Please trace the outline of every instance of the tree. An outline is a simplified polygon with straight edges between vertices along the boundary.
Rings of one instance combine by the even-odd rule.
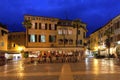
[[[26,20],[26,18],[22,24],[23,24],[23,25],[26,29],[31,28],[32,24],[30,20]]]
[[[28,29],[32,27],[32,24],[30,20],[26,20],[26,18],[22,24],[23,24],[23,25],[26,29],[26,46],[28,46],[28,43],[27,45],[28,41]]]
[[[110,53],[111,41],[111,36],[113,33],[112,29],[110,27],[109,29],[105,31],[105,36],[107,37],[105,41],[105,44],[108,49],[108,57],[110,57]]]

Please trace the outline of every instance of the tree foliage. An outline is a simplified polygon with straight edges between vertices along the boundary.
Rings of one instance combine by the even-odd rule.
[[[111,44],[111,36],[113,33],[112,29],[109,29],[105,31],[105,36],[107,37],[105,41],[106,47],[109,48],[110,48]]]
[[[25,28],[31,28],[32,24],[30,20],[26,20],[26,18],[23,23],[22,23]]]

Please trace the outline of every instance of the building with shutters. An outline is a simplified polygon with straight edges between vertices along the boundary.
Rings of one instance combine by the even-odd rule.
[[[7,51],[8,39],[8,31],[6,27],[2,24],[0,22],[0,56],[4,56],[4,55]]]
[[[22,58],[22,53],[25,48],[26,42],[26,33],[24,32],[9,32],[8,37],[8,51],[9,55],[8,53],[9,58],[12,58],[13,60],[17,60]]]
[[[114,54],[115,55],[120,54],[120,15],[117,16],[111,20],[106,24],[102,27],[97,30],[91,34],[89,38],[90,38],[89,40],[89,44],[90,46],[89,45],[90,50],[94,53],[99,53],[97,54],[108,56],[108,53],[112,54],[110,55]],[[108,38],[110,42],[109,47],[110,45],[110,50],[108,50],[107,45],[109,43],[108,40]],[[108,36],[105,34],[107,33],[109,32],[107,31],[111,32],[107,35],[109,35],[109,39]],[[109,51],[111,52],[108,52]]]
[[[24,20],[26,20],[30,21],[31,25],[32,26],[29,26],[25,25],[26,29],[26,46],[25,51],[29,52],[30,53],[40,53],[42,51],[50,52],[51,51],[59,51],[57,52],[65,51],[78,50],[82,52],[84,52],[84,46],[86,35],[87,30],[86,28],[86,24],[82,22],[79,20],[63,20],[56,18],[45,17],[29,15],[25,15],[24,18]]]

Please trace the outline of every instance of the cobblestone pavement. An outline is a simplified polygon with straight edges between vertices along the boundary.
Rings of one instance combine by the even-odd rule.
[[[120,66],[114,64],[114,60],[112,59],[92,59],[86,58],[85,60],[75,63],[52,63],[36,64],[23,64],[23,62],[22,61],[10,63],[6,65],[2,66],[0,66],[0,80],[120,80]]]

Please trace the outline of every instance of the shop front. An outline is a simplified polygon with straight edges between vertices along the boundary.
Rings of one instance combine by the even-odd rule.
[[[75,51],[82,53],[80,54],[84,54],[84,48],[26,48],[25,51],[26,52],[28,53],[28,57],[37,57],[47,55],[45,56],[54,55],[62,55],[63,54],[68,55],[72,55],[75,53],[73,52],[77,52]]]
[[[22,54],[17,52],[9,52],[5,53],[5,56],[7,60],[17,61],[22,59]]]

